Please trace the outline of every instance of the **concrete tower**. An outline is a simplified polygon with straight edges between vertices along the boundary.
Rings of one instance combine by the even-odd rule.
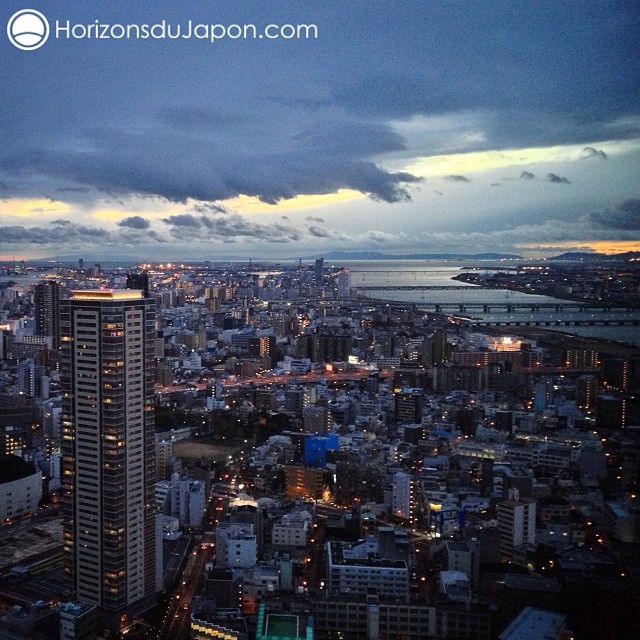
[[[154,301],[144,298],[141,291],[126,290],[74,291],[70,300],[61,302],[62,379],[64,392],[62,426],[62,465],[65,571],[75,598],[101,608],[105,625],[114,630],[126,623],[128,615],[144,609],[152,603],[159,586],[159,572],[157,568],[156,529],[154,508],[155,446],[153,379],[155,324]]]

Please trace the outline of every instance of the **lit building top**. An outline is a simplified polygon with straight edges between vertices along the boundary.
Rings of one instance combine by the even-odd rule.
[[[117,301],[138,300],[143,299],[143,293],[141,290],[109,289],[102,289],[100,290],[75,290],[71,292],[71,299],[78,301]]]

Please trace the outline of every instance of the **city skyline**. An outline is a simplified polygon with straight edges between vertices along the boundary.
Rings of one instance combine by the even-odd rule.
[[[219,255],[270,259],[293,258],[337,250],[397,253],[506,252],[539,258],[571,250],[618,252],[639,249],[640,194],[637,185],[640,161],[639,67],[637,57],[640,13],[633,3],[525,2],[404,2],[401,11],[390,2],[301,2],[244,0],[185,4],[140,2],[134,6],[42,1],[29,4],[50,22],[49,38],[38,51],[20,51],[3,32],[0,44],[5,73],[0,118],[0,259],[30,259],[73,254],[153,260],[212,259]],[[210,24],[219,25],[219,40],[122,37],[109,26],[148,27],[163,24],[174,30],[202,24],[202,35],[211,36]],[[11,0],[0,15],[5,24],[25,5]],[[266,26],[279,25],[278,39],[267,35]],[[236,26],[256,29],[240,39]]]

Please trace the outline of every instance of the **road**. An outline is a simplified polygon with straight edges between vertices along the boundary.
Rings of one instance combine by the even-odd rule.
[[[204,570],[206,562],[212,559],[215,540],[215,533],[209,532],[203,534],[200,540],[196,540],[190,553],[179,585],[168,604],[157,636],[158,640],[187,640],[190,636],[190,609],[193,598],[201,593],[204,576]]]
[[[340,382],[357,381],[368,378],[375,371],[357,371],[355,372],[334,372],[278,375],[268,376],[264,375],[244,378],[239,377],[220,379],[219,381],[223,387],[251,386],[249,385],[266,386],[275,384],[318,383],[322,381],[333,382]],[[212,389],[212,381],[182,385],[176,385],[157,387],[158,393],[169,393],[177,391]],[[380,378],[389,377],[392,372],[388,370],[377,371]]]

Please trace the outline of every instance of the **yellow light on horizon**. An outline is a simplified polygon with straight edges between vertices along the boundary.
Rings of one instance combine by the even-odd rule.
[[[4,200],[0,200],[0,216],[6,216],[40,218],[44,215],[58,216],[70,212],[73,207],[69,204],[61,201],[42,198],[11,198]]]
[[[547,249],[573,249],[592,250],[599,253],[612,254],[627,252],[635,252],[640,251],[640,241],[636,240],[586,240],[580,241],[569,240],[557,242],[536,244],[530,243],[518,244],[516,248],[525,249],[536,249],[540,250]]]
[[[262,201],[257,198],[243,195],[222,202],[220,203],[232,210],[245,213],[265,213],[313,208],[360,199],[364,199],[366,196],[358,191],[350,189],[340,189],[335,192],[323,194],[299,195],[289,199],[282,200],[275,204],[269,204]]]
[[[577,161],[584,157],[584,146],[596,146],[604,151],[609,155],[613,155],[637,151],[640,147],[640,140],[630,140],[628,141],[609,141],[590,144],[570,145],[560,145],[548,147],[494,150],[430,156],[417,159],[404,169],[412,174],[423,177],[434,177],[477,172],[516,166],[529,165],[539,163]]]

